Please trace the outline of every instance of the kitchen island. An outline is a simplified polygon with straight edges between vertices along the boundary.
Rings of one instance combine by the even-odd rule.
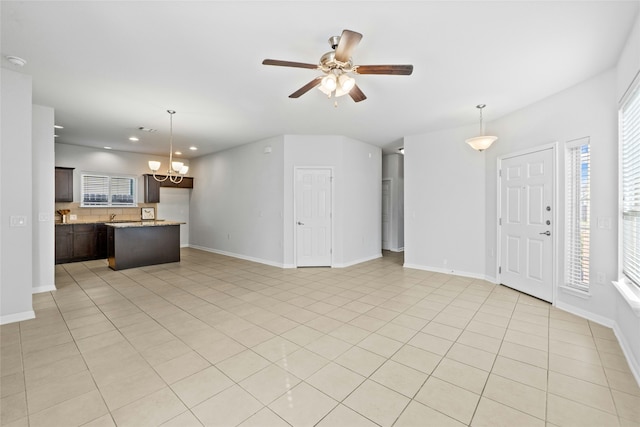
[[[139,221],[133,222],[106,223],[107,229],[108,264],[111,269],[118,270],[180,261],[180,225],[184,222],[166,221]]]

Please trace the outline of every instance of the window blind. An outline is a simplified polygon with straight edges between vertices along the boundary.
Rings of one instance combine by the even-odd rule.
[[[567,247],[566,254],[566,285],[581,291],[588,292],[589,288],[590,221],[590,148],[588,138],[578,140],[567,143],[566,168],[566,226],[567,234],[566,243]]]
[[[623,274],[640,287],[640,85],[637,85],[633,93],[622,106],[620,123],[621,127],[622,165],[622,226],[623,230],[622,257]]]
[[[133,178],[121,177],[111,177],[111,201],[112,205],[130,205],[134,203],[134,182]]]
[[[81,187],[82,195],[82,206],[108,206],[109,184],[109,176],[87,175],[82,175],[82,183]]]
[[[90,207],[91,206],[136,206],[135,196],[136,180],[132,177],[118,177],[105,175],[89,174],[82,174],[81,196],[82,206]]]

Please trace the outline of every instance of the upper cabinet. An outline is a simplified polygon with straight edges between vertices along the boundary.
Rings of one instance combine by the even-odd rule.
[[[55,167],[55,202],[73,202],[73,172],[74,168],[60,167]]]
[[[151,174],[144,174],[144,203],[160,203],[160,187],[185,188],[193,188],[193,177],[183,177],[182,181],[177,184],[173,183],[168,179],[161,182],[157,181]],[[157,175],[161,179],[165,177],[162,175]]]

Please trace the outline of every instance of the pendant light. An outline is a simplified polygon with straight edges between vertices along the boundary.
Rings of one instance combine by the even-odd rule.
[[[480,104],[476,106],[480,111],[480,136],[475,137],[467,139],[466,142],[468,144],[474,149],[478,151],[483,151],[490,147],[498,138],[497,136],[484,136],[484,130],[482,110],[487,106],[484,104]]]
[[[173,153],[172,142],[173,138],[172,123],[172,117],[176,112],[173,110],[166,110],[170,115],[170,142],[169,163],[169,167],[165,176],[162,178],[156,175],[161,166],[161,162],[157,161],[149,161],[147,166],[152,170],[154,179],[162,183],[168,179],[173,183],[178,184],[183,180],[183,176],[187,173],[189,167],[184,165],[184,163],[179,161],[173,161]]]

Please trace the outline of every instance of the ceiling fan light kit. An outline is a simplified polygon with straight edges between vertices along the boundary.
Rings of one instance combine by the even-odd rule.
[[[484,126],[483,121],[482,110],[487,106],[484,104],[479,104],[475,107],[480,110],[480,136],[475,137],[467,139],[466,142],[468,144],[474,149],[481,152],[489,148],[498,138],[497,136],[488,136],[484,135]]]
[[[312,69],[321,71],[324,75],[316,78],[290,95],[289,98],[297,98],[316,87],[329,97],[339,97],[348,94],[356,102],[364,101],[366,97],[349,74],[361,75],[365,74],[412,75],[413,65],[353,65],[351,54],[362,38],[362,34],[345,29],[340,36],[329,37],[329,43],[333,50],[322,55],[317,65],[305,63],[268,59],[261,62],[265,65],[292,67]]]
[[[169,167],[165,176],[162,178],[156,175],[161,166],[161,161],[149,161],[148,164],[149,168],[153,173],[153,178],[159,182],[163,182],[168,179],[173,183],[178,184],[182,181],[184,176],[188,171],[189,167],[182,162],[178,161],[173,161],[173,151],[172,142],[173,138],[172,121],[173,116],[176,112],[173,110],[166,110],[170,115],[170,140],[169,163]]]

